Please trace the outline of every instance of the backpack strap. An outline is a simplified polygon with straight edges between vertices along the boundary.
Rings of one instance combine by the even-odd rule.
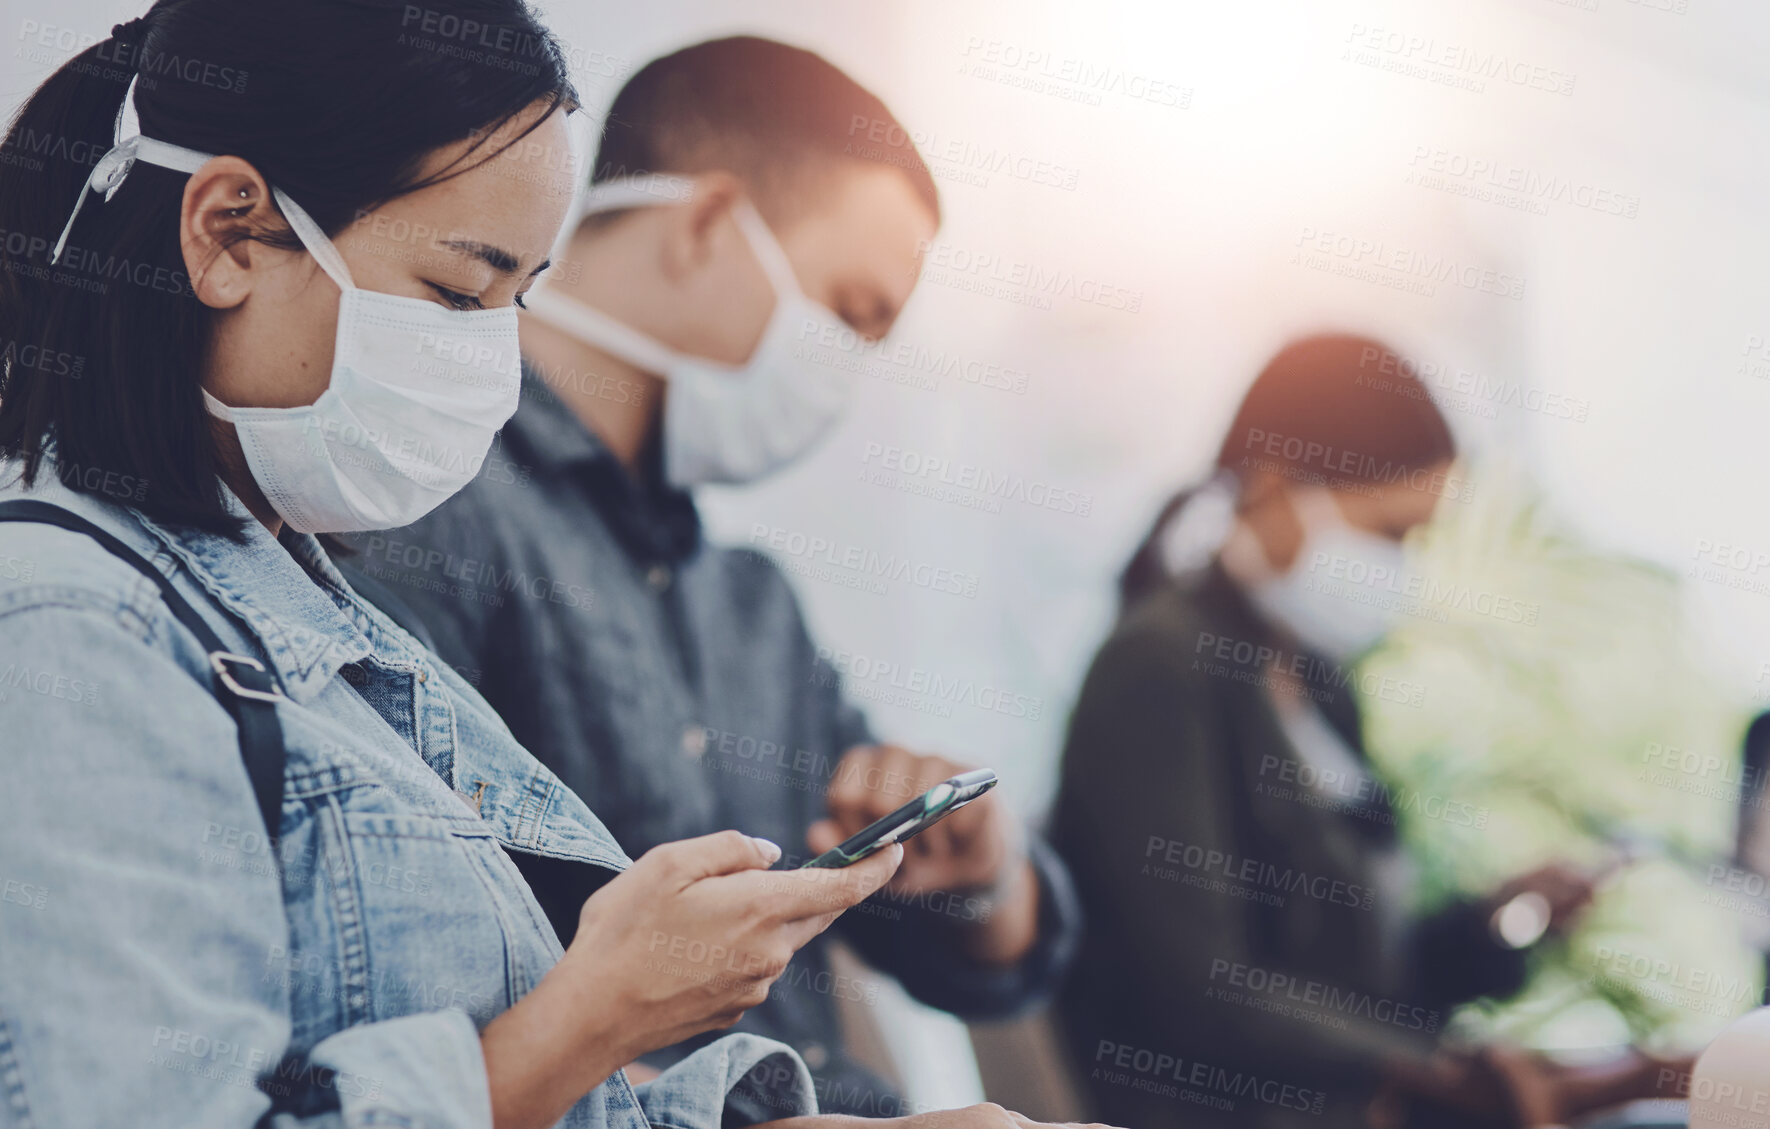
[[[0,522],[26,522],[52,525],[88,536],[110,553],[156,583],[167,609],[199,642],[206,652],[213,678],[209,688],[236,723],[241,753],[273,850],[280,832],[286,750],[275,703],[286,700],[273,675],[254,657],[230,652],[220,637],[175,588],[170,580],[146,559],[114,535],[86,519],[56,505],[36,500],[0,501]]]

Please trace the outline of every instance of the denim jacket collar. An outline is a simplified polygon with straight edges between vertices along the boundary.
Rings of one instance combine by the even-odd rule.
[[[180,560],[221,607],[240,618],[259,639],[284,693],[294,701],[306,703],[344,666],[371,655],[373,648],[368,638],[324,589],[314,583],[314,575],[334,589],[342,589],[343,581],[314,537],[286,530],[280,542],[228,491],[225,496],[231,510],[247,518],[244,545],[212,532],[166,527],[136,512],[137,519]]]
[[[372,654],[370,639],[303,569],[302,564],[335,589],[344,583],[313,536],[286,531],[281,545],[223,483],[223,496],[230,512],[246,520],[243,544],[214,533],[162,525],[131,507],[123,510],[110,500],[72,489],[60,480],[51,464],[38,476],[29,496],[57,505],[105,527],[150,559],[164,550],[177,559],[221,608],[238,617],[262,643],[267,661],[286,695],[300,704],[312,700],[341,667]]]

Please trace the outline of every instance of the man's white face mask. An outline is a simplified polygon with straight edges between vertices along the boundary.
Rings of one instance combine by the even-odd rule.
[[[739,200],[732,216],[767,276],[776,300],[770,318],[750,358],[736,366],[681,352],[548,285],[545,278],[524,298],[529,315],[667,382],[663,423],[664,468],[667,481],[682,489],[706,483],[742,483],[759,479],[803,455],[839,421],[852,397],[852,378],[816,360],[798,342],[847,328],[831,310],[807,297],[775,235],[748,201]],[[588,190],[564,229],[568,238],[584,216],[623,208],[680,204],[692,198],[692,180],[657,176],[608,181]]]

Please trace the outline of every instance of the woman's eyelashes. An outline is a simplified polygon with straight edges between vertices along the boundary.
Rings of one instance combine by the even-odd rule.
[[[426,282],[428,286],[452,308],[459,311],[481,310],[485,309],[482,299],[477,296],[465,294],[434,283]],[[512,301],[517,308],[526,308],[523,294],[517,294]]]
[[[484,309],[483,304],[478,297],[461,293],[432,282],[426,282],[428,286],[452,308],[459,311],[475,310]]]

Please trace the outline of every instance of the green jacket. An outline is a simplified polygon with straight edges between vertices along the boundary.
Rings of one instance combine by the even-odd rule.
[[[1415,693],[1294,649],[1259,619],[1220,568],[1213,567],[1154,592],[1126,614],[1096,658],[1072,716],[1052,839],[1069,863],[1087,910],[1088,934],[1061,1004],[1065,1034],[1100,1115],[1118,1126],[1328,1126],[1361,1124],[1383,1061],[1428,1057],[1453,1004],[1477,995],[1513,992],[1523,978],[1523,954],[1501,950],[1487,935],[1484,910],[1460,903],[1424,919],[1410,912],[1390,793],[1365,761],[1366,777],[1315,785],[1319,774],[1293,747],[1263,684],[1275,662],[1303,679],[1324,717],[1362,761],[1356,695]],[[1439,811],[1473,818],[1473,809],[1451,805]]]

